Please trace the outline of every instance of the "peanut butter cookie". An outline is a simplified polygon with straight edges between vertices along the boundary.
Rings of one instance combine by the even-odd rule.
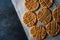
[[[51,14],[50,10],[46,8],[42,8],[41,11],[40,9],[37,15],[37,20],[42,23],[44,24],[48,24],[51,20]]]
[[[53,19],[58,22],[60,22],[60,7],[55,8],[52,12],[53,18]]]
[[[32,26],[34,27],[30,28],[30,36],[31,34],[34,39],[35,37],[35,40],[41,40],[45,38],[46,34],[45,28],[41,26]]]
[[[53,0],[39,0],[40,6],[49,8],[52,4],[53,2]]]
[[[48,35],[53,37],[57,35],[59,32],[59,26],[56,21],[53,21],[49,23],[46,25],[46,30]]]
[[[39,3],[37,2],[33,2],[33,0],[26,2],[25,0],[24,4],[26,9],[30,11],[34,11],[38,9],[39,5]]]
[[[28,11],[24,13],[23,18],[23,23],[29,27],[33,26],[36,22],[36,16],[33,12],[29,11]]]
[[[29,33],[31,37],[34,37],[32,38],[36,37],[37,31],[36,32],[37,27],[36,26],[32,26],[30,29]]]

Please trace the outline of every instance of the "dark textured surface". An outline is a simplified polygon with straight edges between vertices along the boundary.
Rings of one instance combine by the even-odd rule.
[[[11,2],[11,0],[0,0],[0,40],[27,40],[26,37],[26,36],[20,22],[15,11],[13,6]]]

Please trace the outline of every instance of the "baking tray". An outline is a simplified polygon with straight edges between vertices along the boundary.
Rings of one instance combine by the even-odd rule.
[[[22,17],[24,13],[26,10],[24,6],[24,0],[11,0],[16,10],[18,16],[24,29],[27,36],[28,40],[34,40],[34,39],[30,37],[29,32],[29,28],[25,26],[22,22]],[[54,2],[52,6],[49,8],[51,11],[55,8],[60,6],[60,0],[56,0],[52,1]],[[60,40],[60,34],[55,37],[53,37],[45,36],[47,37],[43,40]]]

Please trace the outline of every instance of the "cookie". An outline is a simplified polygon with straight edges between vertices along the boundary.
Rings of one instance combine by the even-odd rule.
[[[55,8],[52,12],[53,18],[53,19],[58,22],[60,22],[60,7]]]
[[[57,35],[59,32],[59,26],[56,21],[53,21],[49,23],[46,25],[46,30],[48,35],[53,37]]]
[[[29,33],[32,38],[36,37],[36,33],[37,33],[36,29],[37,27],[36,26],[32,26],[30,29]]]
[[[49,8],[52,4],[53,2],[53,0],[39,0],[40,6]]]
[[[37,18],[38,22],[40,22],[46,25],[47,24],[51,21],[51,14],[50,10],[46,8],[43,8],[40,10],[39,11],[37,14]]]
[[[32,2],[28,1],[30,2],[24,2],[25,8],[30,11],[34,11],[38,9],[39,5],[39,3],[37,2]]]
[[[46,34],[45,28],[41,26],[32,26],[34,27],[30,28],[30,35],[33,35],[31,37],[35,38],[35,40],[40,40],[45,38]]]
[[[33,26],[36,22],[36,16],[33,12],[29,11],[26,11],[23,16],[23,22],[25,25],[29,27]]]

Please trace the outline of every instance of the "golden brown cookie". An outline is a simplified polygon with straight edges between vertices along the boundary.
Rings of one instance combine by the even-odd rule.
[[[59,32],[59,26],[56,21],[53,21],[49,23],[46,25],[46,30],[48,35],[53,37],[57,35]]]
[[[24,4],[26,9],[30,11],[34,11],[38,9],[39,5],[39,3],[38,2],[34,2],[31,0],[33,2],[28,1],[30,2],[26,2],[25,0]]]
[[[60,7],[55,8],[52,12],[53,18],[53,19],[58,22],[60,22]]]
[[[23,18],[23,22],[26,26],[30,27],[34,25],[36,22],[36,16],[33,12],[29,11],[28,11],[24,13]]]
[[[45,28],[41,26],[32,26],[34,27],[30,28],[30,35],[33,35],[31,37],[35,38],[35,40],[40,40],[45,38],[46,34]]]
[[[51,20],[51,14],[50,10],[46,8],[42,8],[41,11],[40,9],[37,15],[37,20],[42,23],[44,24],[48,24]]]
[[[37,32],[36,29],[38,27],[35,26],[33,26],[31,27],[29,32],[30,36],[34,38],[35,37]]]
[[[40,6],[49,8],[52,4],[53,2],[53,0],[39,0]]]

